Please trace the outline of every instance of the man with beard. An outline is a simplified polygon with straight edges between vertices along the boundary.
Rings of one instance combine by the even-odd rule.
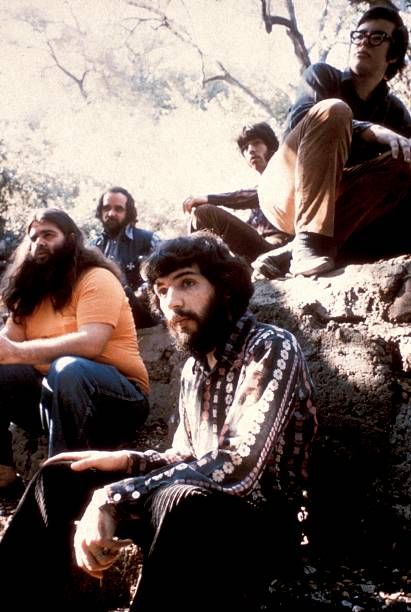
[[[79,594],[70,560],[74,548],[75,565],[99,579],[117,558],[122,547],[134,540],[143,552],[143,569],[130,611],[137,612],[168,610],[207,612],[214,610],[254,611],[268,579],[297,563],[298,533],[296,517],[307,478],[307,460],[316,425],[310,378],[301,349],[292,333],[271,325],[258,323],[247,307],[253,291],[248,264],[232,255],[225,244],[210,233],[200,232],[160,243],[143,266],[154,308],[160,309],[179,348],[191,354],[182,370],[179,406],[179,424],[169,450],[63,453],[49,461],[32,481],[0,544],[1,571],[5,586],[0,593],[5,600],[20,577],[20,543],[28,539],[36,551],[36,564],[25,578],[27,597],[32,607],[41,602],[42,610],[104,610],[104,602],[85,602],[85,594]],[[70,529],[74,518],[77,522],[74,539]]]
[[[122,282],[131,306],[136,329],[157,325],[158,321],[151,313],[148,307],[144,284],[140,274],[140,266],[142,259],[150,253],[159,239],[155,233],[135,226],[137,219],[137,211],[134,199],[130,193],[124,188],[114,186],[100,196],[95,215],[103,224],[103,233],[92,243],[102,251],[104,255],[118,264],[122,271]]]
[[[136,429],[145,419],[148,412],[148,375],[140,355],[130,307],[119,279],[120,271],[97,250],[85,248],[80,229],[66,213],[58,209],[37,210],[28,223],[26,237],[6,272],[2,288],[3,302],[10,314],[0,334],[0,375],[1,397],[0,426],[0,494],[6,495],[17,481],[11,446],[10,422],[14,422],[31,433],[39,435],[42,424],[49,432],[49,456],[62,451],[90,448],[112,448],[133,438]]]
[[[291,240],[291,236],[279,231],[266,217],[260,207],[256,188],[243,189],[233,192],[205,195],[186,198],[183,203],[183,211],[190,214],[189,231],[208,230],[212,231],[224,240],[232,252],[243,257],[250,263],[263,253],[279,247]],[[237,139],[238,148],[249,166],[261,175],[264,171],[270,159],[278,148],[278,139],[269,124],[265,122],[244,125]],[[246,222],[223,208],[228,208],[234,210],[251,210]]]

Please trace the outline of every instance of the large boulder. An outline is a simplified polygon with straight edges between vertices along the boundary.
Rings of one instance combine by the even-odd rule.
[[[408,527],[411,514],[411,473],[409,462],[411,451],[411,430],[409,380],[411,369],[411,337],[409,323],[398,321],[411,320],[411,309],[408,317],[398,308],[399,300],[403,300],[403,286],[411,271],[411,257],[401,257],[366,265],[350,265],[318,278],[299,277],[267,282],[257,282],[252,306],[260,319],[287,328],[295,334],[303,348],[315,383],[319,416],[319,430],[313,453],[312,472],[312,523],[314,539],[325,553],[364,551],[369,555],[395,552],[405,554],[410,541]]]
[[[311,550],[322,559],[343,563],[368,563],[380,560],[385,564],[399,564],[406,559],[410,549],[411,487],[411,409],[410,398],[411,354],[410,311],[407,316],[399,306],[404,304],[404,286],[411,274],[411,257],[404,256],[371,264],[350,265],[318,278],[292,277],[274,281],[257,281],[251,307],[259,319],[288,329],[296,335],[305,353],[315,385],[320,427],[313,449],[310,512]],[[153,447],[161,449],[168,445],[174,430],[182,359],[175,351],[164,328],[160,326],[140,331],[140,346],[151,377],[151,413],[145,426],[136,436],[136,447],[141,448]],[[105,597],[114,605],[124,605],[135,585],[136,573],[140,560],[137,549],[133,548],[124,554],[104,580]],[[45,448],[23,436],[21,431],[15,434],[17,459],[27,477],[32,472]]]

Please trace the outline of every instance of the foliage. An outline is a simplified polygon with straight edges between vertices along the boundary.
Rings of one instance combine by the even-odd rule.
[[[348,32],[357,12],[363,10],[369,3],[339,0],[312,0],[309,7],[300,0],[265,3],[275,7],[276,19],[268,35],[262,16],[262,0],[150,0],[54,0],[21,0],[17,3],[4,3],[1,31],[3,64],[0,80],[3,102],[0,183],[0,249],[5,236],[12,245],[22,234],[29,209],[46,204],[67,207],[90,238],[100,229],[93,212],[100,193],[111,184],[127,186],[137,200],[141,227],[150,227],[164,237],[186,231],[180,203],[189,195],[229,190],[254,184],[255,178],[240,157],[234,139],[245,122],[267,120],[279,134],[302,67],[307,61],[328,60],[337,65],[346,61]],[[408,104],[410,82],[409,69],[403,80],[393,84]]]

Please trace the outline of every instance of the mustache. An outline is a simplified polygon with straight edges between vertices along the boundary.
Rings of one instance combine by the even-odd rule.
[[[194,312],[189,310],[181,309],[176,309],[172,318],[168,323],[170,327],[174,328],[178,322],[179,320],[188,318],[194,320],[199,323],[201,323],[201,320],[199,316]]]
[[[47,253],[51,253],[50,252],[49,248],[45,247],[38,247],[34,252],[34,257],[39,254]]]

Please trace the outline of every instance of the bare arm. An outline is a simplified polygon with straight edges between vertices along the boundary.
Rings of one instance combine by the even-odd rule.
[[[77,565],[93,577],[101,578],[103,574],[117,559],[122,548],[131,543],[131,540],[123,540],[114,537],[117,524],[115,517],[106,507],[106,491],[100,489],[95,491],[82,517],[78,522],[74,539],[74,548]],[[83,471],[89,469],[95,469],[108,472],[128,472],[130,463],[129,452],[125,450],[115,451],[95,451],[90,450],[61,453],[47,460],[46,464],[54,463],[62,461],[71,461],[71,468],[75,471]]]
[[[70,461],[72,471],[83,471],[89,469],[96,469],[100,471],[105,471],[112,472],[119,471],[128,472],[130,467],[130,454],[128,450],[112,451],[106,451],[87,450],[83,451],[73,451],[60,453],[47,459],[46,464],[55,463],[62,461]]]
[[[13,320],[11,316],[9,316],[4,326],[0,332],[0,337],[4,336],[9,339],[17,342],[21,342],[26,339],[25,332],[23,326],[16,324]]]
[[[92,498],[78,524],[74,538],[74,549],[77,565],[93,577],[97,578],[101,578],[104,571],[108,569],[117,559],[122,548],[132,543],[132,540],[115,538],[114,536],[117,524],[117,520],[105,506],[105,500],[106,496],[104,490],[99,489],[94,492]]]
[[[51,338],[45,338],[29,340],[20,339],[16,336],[17,330],[10,329],[10,336],[6,329],[6,335],[0,336],[0,364],[25,364],[32,365],[48,363],[61,356],[68,355],[76,355],[91,359],[95,358],[101,354],[114,329],[109,324],[97,323],[90,323],[80,326],[78,331]]]

